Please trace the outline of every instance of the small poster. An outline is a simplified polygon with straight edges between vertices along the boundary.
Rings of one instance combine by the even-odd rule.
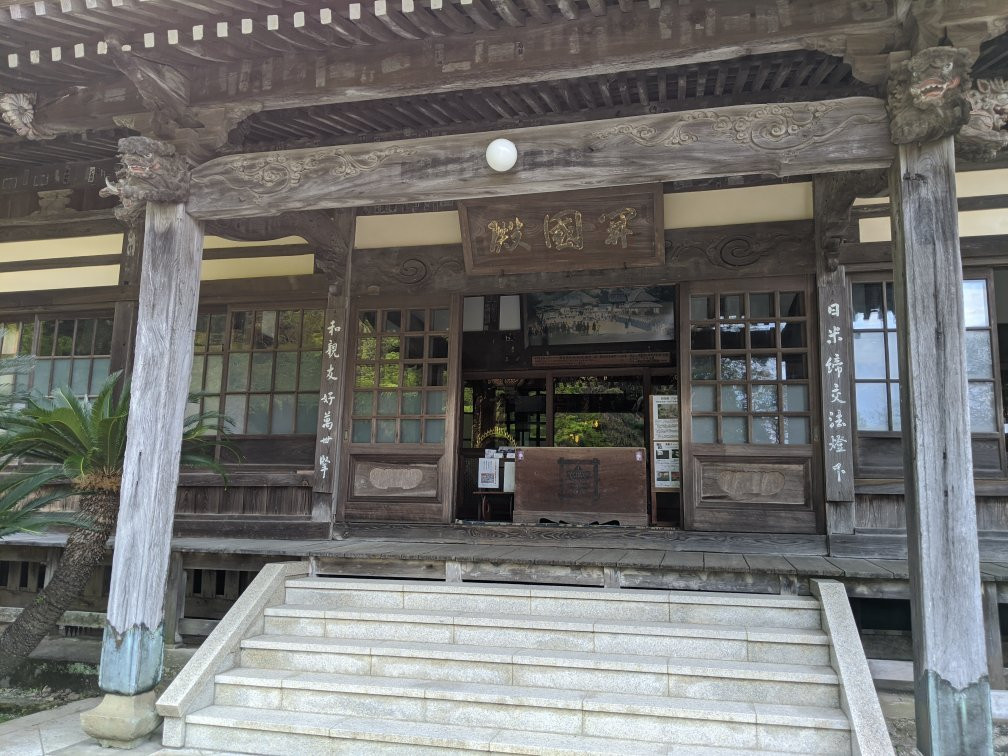
[[[652,436],[652,441],[679,441],[679,395],[671,394],[669,395],[652,395],[652,421],[653,425]]]
[[[481,489],[498,489],[500,484],[499,477],[499,462],[497,458],[484,458],[479,459],[478,478],[478,487]]]
[[[661,489],[680,489],[680,459],[679,442],[659,441],[653,443],[654,453],[653,465],[654,475],[654,487]]]

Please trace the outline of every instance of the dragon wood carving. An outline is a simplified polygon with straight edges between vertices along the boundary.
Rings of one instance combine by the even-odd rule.
[[[122,205],[115,210],[116,219],[131,226],[143,211],[147,202],[180,202],[185,200],[189,191],[189,169],[184,160],[176,155],[174,146],[160,141],[143,137],[135,136],[119,139],[118,148],[121,163],[116,173],[116,182],[106,180],[107,186],[99,192],[102,197],[118,196]]]
[[[969,90],[965,95],[970,107],[970,118],[956,137],[956,150],[958,155],[966,160],[977,161],[986,161],[993,160],[999,152],[1008,148],[1008,86],[1008,81],[1001,79],[975,80],[975,89]]]
[[[887,106],[890,116],[891,139],[894,144],[922,143],[936,140],[955,133],[970,120],[971,107],[964,94],[969,86],[969,51],[963,48],[933,47],[923,50],[910,59],[894,66],[889,77]]]

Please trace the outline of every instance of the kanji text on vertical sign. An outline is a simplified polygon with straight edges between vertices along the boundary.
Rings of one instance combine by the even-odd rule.
[[[317,438],[314,491],[325,493],[332,493],[334,473],[332,469],[335,461],[335,436],[339,422],[337,418],[342,349],[343,325],[343,313],[327,309],[323,336],[322,377],[319,399],[319,424]]]
[[[827,491],[843,490],[849,487],[852,479],[851,460],[852,439],[849,397],[849,378],[845,376],[847,352],[843,334],[843,316],[845,309],[838,301],[829,301],[824,312],[822,355],[825,380],[824,405],[824,451],[827,475]],[[829,500],[839,499],[828,495]]]

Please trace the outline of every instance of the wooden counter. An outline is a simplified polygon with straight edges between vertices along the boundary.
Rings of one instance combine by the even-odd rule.
[[[617,522],[621,525],[647,526],[648,522],[646,451],[642,448],[531,447],[518,450],[516,463],[514,523],[537,524],[543,519],[555,522],[587,524]]]

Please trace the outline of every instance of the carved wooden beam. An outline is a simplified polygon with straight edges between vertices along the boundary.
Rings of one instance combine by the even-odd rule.
[[[779,222],[668,230],[664,231],[665,259],[659,275],[654,268],[617,267],[603,270],[569,270],[565,276],[564,287],[591,288],[603,286],[647,286],[655,280],[689,281],[725,277],[760,277],[779,273],[779,259],[787,259],[790,273],[803,274],[815,272],[812,223],[808,221]],[[351,295],[483,294],[542,291],[543,279],[539,273],[524,273],[505,276],[467,274],[461,244],[436,246],[356,250],[353,255],[354,272],[349,286]]]
[[[507,134],[519,147],[518,166],[505,174],[492,172],[484,160],[485,145],[500,134],[481,134],[229,156],[213,160],[193,170],[189,211],[195,218],[206,219],[268,215],[288,211],[431,200],[448,200],[746,174],[794,175],[887,167],[893,154],[883,102],[873,98],[852,99],[764,106],[743,106],[515,130]]]

